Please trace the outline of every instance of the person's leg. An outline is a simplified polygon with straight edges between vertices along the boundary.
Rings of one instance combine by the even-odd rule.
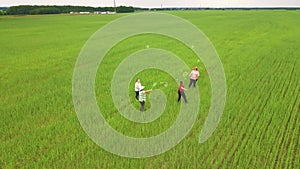
[[[186,96],[184,92],[181,92],[181,94],[185,102],[186,104],[187,102]]]
[[[193,87],[196,87],[196,80],[193,80]]]
[[[142,111],[146,110],[145,109],[145,101],[143,101]]]
[[[145,101],[139,103],[141,103],[141,106],[140,111],[143,112],[144,110]]]
[[[181,94],[179,90],[178,92],[178,102],[179,102],[181,98]]]
[[[192,84],[192,79],[190,79],[189,87],[189,89]]]
[[[135,95],[137,101],[139,98],[138,99],[139,93],[139,91],[135,91],[136,93],[136,97]]]

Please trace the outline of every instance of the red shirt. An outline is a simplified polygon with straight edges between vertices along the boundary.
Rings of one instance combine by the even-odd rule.
[[[184,86],[184,84],[180,84],[178,88],[178,91],[183,92],[184,92],[184,88],[183,90]]]

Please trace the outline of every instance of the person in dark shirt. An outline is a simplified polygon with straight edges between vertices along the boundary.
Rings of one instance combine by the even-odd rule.
[[[178,103],[181,99],[181,95],[182,96],[185,102],[186,104],[187,102],[186,96],[184,92],[186,89],[184,87],[183,81],[180,81],[180,84],[178,88]]]

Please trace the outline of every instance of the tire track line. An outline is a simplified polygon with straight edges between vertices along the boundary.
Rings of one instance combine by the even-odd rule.
[[[261,110],[265,108],[268,104],[268,102],[272,94],[271,90],[272,91],[278,87],[276,86],[284,85],[284,81],[281,81],[281,83],[274,83],[272,87],[270,88],[268,88],[270,92],[268,92],[269,94],[265,100],[265,103],[261,102],[260,103],[262,104],[259,104],[257,109],[255,111]],[[250,131],[254,131],[253,130],[258,127],[256,126],[260,126],[262,125],[257,125],[258,122],[260,122],[259,119],[261,117],[260,114],[256,113],[257,114],[258,114],[257,118],[255,119],[255,123],[252,127]],[[245,147],[249,142],[252,136],[253,135],[249,135],[247,138],[246,143],[243,144],[243,141],[245,138],[244,136],[240,144],[244,145],[241,147]],[[275,69],[275,72],[280,70],[281,67],[283,67],[283,61],[280,61],[278,65]],[[238,159],[238,163],[241,157],[241,154],[237,157]],[[248,163],[249,164],[251,164],[252,160],[251,158]],[[262,98],[260,94],[259,96],[259,100],[263,99]],[[248,119],[249,124],[250,124],[252,120],[250,119]],[[233,151],[236,151],[234,152],[235,154],[238,150],[237,148]],[[272,119],[274,112],[271,116],[271,120]],[[249,131],[249,129],[248,127],[246,131]],[[232,157],[231,156],[231,161],[233,161]],[[263,75],[265,76],[269,75],[267,74]],[[272,65],[274,65],[275,60]],[[257,137],[259,138],[261,135]],[[266,89],[266,86],[265,87]]]
[[[245,138],[247,138],[247,136],[245,133],[248,133],[250,132],[240,133],[243,134],[241,140],[240,138],[236,144],[233,140],[230,147],[227,151],[224,158],[223,159],[220,164],[220,166],[224,163],[225,159],[229,156],[230,157],[230,159],[231,163],[233,161],[233,157],[239,149],[239,147],[243,147],[248,144],[251,135],[249,135],[247,140],[246,143],[246,144],[243,144]],[[260,116],[260,114],[256,113],[252,113],[250,114],[254,116],[244,118],[246,122],[242,125],[247,127],[242,131],[247,131],[251,130],[252,131],[257,125],[258,120]],[[268,92],[270,93],[265,101],[260,103],[258,106],[253,104],[254,110],[251,111],[253,112],[260,110],[267,105],[268,101],[271,96],[272,92]],[[270,90],[272,91],[279,83],[274,83],[274,86],[269,89]],[[276,67],[281,67],[282,66],[282,62],[279,62],[278,66]],[[268,75],[269,74],[262,74],[263,78],[262,79]],[[260,95],[258,97],[259,100],[262,99]],[[233,149],[233,153],[229,153],[232,151]],[[275,60],[274,60],[273,63],[277,61]],[[280,70],[277,68],[276,71]],[[228,155],[230,154],[233,154],[231,156]],[[254,124],[251,123],[254,121]],[[264,86],[265,88],[268,86]],[[249,109],[251,110],[251,108],[247,108]],[[257,107],[256,109],[254,108]],[[253,125],[248,125],[251,124]],[[235,147],[233,146],[236,145]],[[237,164],[239,161],[238,159],[238,161]],[[239,127],[238,125],[237,127]],[[252,127],[249,127],[250,126]]]
[[[289,113],[289,116],[285,124],[285,127],[281,137],[280,144],[276,155],[275,162],[273,167],[274,169],[279,167],[279,166],[281,162],[282,160],[283,162],[283,158],[280,158],[281,155],[283,150],[284,142],[287,141],[288,138],[286,136],[288,132],[289,127],[288,127],[290,123],[295,104],[296,104],[297,99],[296,98],[293,104],[292,109]],[[291,85],[291,84],[293,72],[294,72],[294,65],[292,69],[292,70],[289,74],[288,78],[287,79],[291,79],[291,80],[289,80],[289,84],[287,86],[285,91],[284,89],[284,96],[286,96],[286,94]]]
[[[273,85],[270,89],[269,87],[265,85],[263,91],[270,91],[267,97],[263,97],[266,98],[264,101],[260,102],[262,104],[259,104],[257,109],[253,110],[253,112],[258,112],[264,109],[268,104],[268,100],[269,102],[271,95],[272,97],[272,92],[270,92],[275,90],[273,89],[275,89],[283,83],[284,83],[285,82],[281,81],[282,83],[273,83]],[[261,114],[255,113],[257,114],[257,118],[255,119],[255,123],[251,129],[250,131],[256,130],[254,129],[258,127],[256,126],[262,126],[256,124],[261,121],[259,121],[259,119],[261,116]],[[246,141],[247,142],[243,144],[243,140],[246,138],[243,138],[239,143],[244,145],[240,147],[245,147],[249,142],[251,138],[254,135],[249,135],[249,136]],[[280,68],[284,66],[282,59],[277,65],[277,67],[273,70],[277,71],[281,69]],[[237,161],[239,162],[240,159],[242,154],[239,154],[237,158],[239,159]],[[248,165],[251,164],[252,160],[251,158],[248,163]],[[262,98],[260,94],[258,100],[262,100]],[[247,125],[253,120],[248,120],[247,123],[248,121]],[[235,153],[238,151],[237,146],[234,153]],[[274,60],[272,65],[278,61]],[[273,117],[272,115],[270,121],[272,121],[272,117]],[[233,160],[231,156],[231,158],[231,163]],[[269,89],[270,90],[265,90],[265,88]],[[267,74],[263,75],[265,76],[269,75]],[[260,122],[262,123],[264,123],[265,122]],[[249,130],[250,129],[246,130],[249,131]],[[258,139],[260,137],[259,135]],[[271,75],[273,74],[272,72]]]

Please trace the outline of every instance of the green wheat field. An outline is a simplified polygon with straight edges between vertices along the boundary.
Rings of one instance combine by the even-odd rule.
[[[128,136],[135,137],[149,137],[157,135],[168,129],[176,119],[181,105],[176,102],[178,82],[162,71],[151,69],[144,70],[136,75],[130,83],[129,93],[132,105],[139,110],[139,103],[134,100],[134,83],[136,78],[141,78],[142,84],[148,88],[157,83],[156,87],[164,92],[168,102],[164,112],[157,120],[145,124],[132,122],[120,115],[112,100],[110,87],[112,76],[119,63],[129,55],[148,46],[168,50],[180,57],[189,67],[198,66],[201,74],[197,84],[200,91],[201,102],[196,123],[184,139],[171,150],[156,156],[138,159],[121,157],[104,150],[91,140],[81,127],[74,108],[72,97],[72,85],[73,71],[80,52],[85,43],[94,32],[110,22],[128,14],[104,15],[47,15],[25,16],[0,16],[0,23],[0,147],[0,168],[296,168],[300,168],[300,63],[300,10],[285,10],[211,11],[173,11],[168,13],[178,16],[192,23],[205,33],[217,50],[225,71],[227,86],[226,106],[217,128],[213,134],[206,142],[199,144],[198,139],[210,107],[211,89],[208,74],[204,66],[191,49],[174,39],[156,34],[146,34],[134,36],[124,40],[114,46],[100,64],[95,81],[95,93],[98,105],[106,120],[114,129]],[[189,79],[183,76],[186,87]],[[146,110],[152,106],[147,101]],[[191,90],[186,91],[188,97]]]

